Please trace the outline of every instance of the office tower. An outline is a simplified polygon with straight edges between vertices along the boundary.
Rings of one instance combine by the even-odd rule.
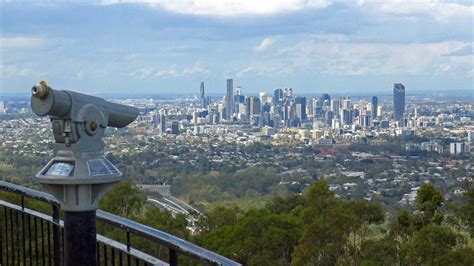
[[[260,92],[259,95],[260,101],[262,105],[267,102],[268,94],[265,92]]]
[[[178,135],[179,133],[179,122],[177,121],[172,121],[171,128],[171,134]]]
[[[226,97],[226,102],[225,106],[226,110],[226,117],[228,120],[232,116],[233,110],[233,79],[227,79],[227,84]]]
[[[5,102],[4,101],[0,101],[0,114],[4,114],[5,112]]]
[[[378,98],[377,96],[373,96],[372,98],[371,105],[371,113],[373,118],[377,118],[379,114],[378,113]]]
[[[330,100],[330,109],[336,117],[340,117],[339,112],[340,114],[340,101],[336,100]]]
[[[205,93],[204,82],[201,82],[200,89],[200,93],[201,107],[203,108],[207,108],[207,100],[205,96]]]
[[[402,121],[403,119],[405,108],[405,88],[403,84],[399,83],[395,83],[394,85],[393,92],[393,114],[394,120],[398,121]]]
[[[161,115],[160,118],[160,129],[161,133],[166,133],[166,117],[165,115]]]
[[[292,98],[293,96],[293,92],[292,88],[285,88],[284,91],[284,96],[287,98]]]
[[[240,95],[238,96],[242,95],[242,90],[241,86],[236,86],[236,95]]]
[[[247,112],[249,116],[252,115],[260,114],[261,108],[261,106],[260,99],[253,96],[251,96],[247,98]]]
[[[236,105],[240,103],[243,103],[241,104],[245,103],[245,96],[243,95],[235,95],[234,98],[234,104]]]
[[[301,122],[306,121],[307,117],[306,110],[306,97],[295,97],[295,102],[296,118],[300,120]]]
[[[331,99],[329,95],[330,94],[322,94],[320,99],[321,103],[323,103],[327,100],[329,103]]]
[[[342,109],[348,110],[352,110],[353,106],[352,107],[352,102],[350,98],[351,97],[343,97],[342,96],[340,105]]]
[[[284,93],[282,89],[275,89],[274,92],[273,105],[274,103],[274,113],[277,114],[282,115],[282,102],[284,97]]]
[[[341,109],[340,113],[341,121],[344,125],[348,125],[352,124],[353,116],[353,110],[343,109]]]
[[[275,105],[276,105],[281,102],[284,96],[283,91],[282,89],[275,89],[274,92],[274,98],[273,100]]]
[[[271,104],[267,103],[261,103],[261,113],[270,113],[271,108]]]
[[[325,123],[329,126],[333,125],[332,124],[332,121],[334,117],[334,115],[332,111],[329,111],[325,113]]]

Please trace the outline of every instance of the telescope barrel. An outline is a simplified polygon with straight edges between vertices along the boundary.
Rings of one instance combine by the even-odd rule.
[[[67,115],[74,116],[75,113],[86,104],[94,104],[108,117],[107,126],[120,128],[126,126],[135,120],[139,113],[137,108],[107,101],[101,98],[75,92],[54,90],[43,81],[32,87],[31,106],[34,113],[40,116],[49,115],[55,117],[63,117]]]
[[[57,117],[61,117],[66,115],[70,112],[72,105],[71,97],[67,92],[54,90],[48,86],[44,81],[40,83],[35,85],[32,89],[31,103],[32,111],[36,114],[40,116],[48,115]]]
[[[137,108],[125,105],[105,101],[106,104],[103,107],[104,111],[108,113],[108,126],[113,127],[120,128],[126,126],[135,120],[139,113],[139,111]]]

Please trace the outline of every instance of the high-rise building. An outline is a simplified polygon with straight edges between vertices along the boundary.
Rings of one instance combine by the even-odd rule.
[[[242,92],[242,90],[241,86],[236,86],[236,95],[243,95]]]
[[[259,94],[259,98],[262,105],[267,102],[268,94],[265,92],[260,92]]]
[[[229,120],[233,113],[233,79],[227,79],[227,84],[226,97],[226,106],[225,104],[226,110],[226,118]]]
[[[5,112],[5,102],[4,101],[0,101],[0,114],[4,114]]]
[[[405,88],[403,84],[399,83],[395,83],[394,85],[393,92],[393,114],[394,120],[398,121],[402,121],[404,116],[405,106]]]
[[[261,109],[261,105],[260,100],[259,98],[253,96],[249,96],[247,99],[247,112],[249,116],[252,115],[260,114]]]
[[[201,82],[200,89],[200,93],[201,107],[203,108],[207,108],[207,100],[205,96],[205,93],[204,82],[205,81]]]
[[[299,97],[295,97],[295,100],[296,118],[300,120],[301,122],[306,121],[307,117],[306,108],[306,97],[301,97],[297,96]]]
[[[379,114],[377,113],[378,111],[378,98],[377,96],[373,96],[372,98],[371,105],[371,113],[373,118],[377,118]]]
[[[161,115],[160,118],[160,129],[161,133],[166,133],[166,117],[165,115]]]
[[[336,117],[340,117],[340,110],[339,112],[340,108],[340,101],[336,100],[330,100],[330,109]]]
[[[329,103],[331,99],[329,95],[330,94],[322,94],[320,99],[321,103],[323,103],[327,100]]]
[[[275,89],[274,92],[274,98],[273,100],[275,105],[277,105],[281,102],[284,97],[283,90],[281,89]]]
[[[179,133],[179,122],[177,121],[172,121],[171,128],[171,134],[178,135]]]

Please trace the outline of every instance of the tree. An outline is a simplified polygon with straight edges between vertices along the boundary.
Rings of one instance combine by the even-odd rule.
[[[201,215],[198,221],[196,222],[197,232],[201,234],[206,234],[224,226],[229,226],[235,224],[241,212],[240,208],[237,206],[228,207],[218,206],[212,210],[208,211]]]
[[[398,261],[397,256],[397,246],[396,242],[392,239],[388,238],[383,238],[381,239],[373,240],[371,239],[363,241],[361,245],[361,252],[362,260],[361,265],[396,265]]]
[[[451,251],[457,243],[457,235],[449,227],[434,224],[430,224],[415,232],[412,238],[407,244],[406,248],[408,255],[408,260],[412,262],[423,264],[438,265],[437,261],[445,254]]]
[[[122,216],[129,218],[135,217],[141,214],[145,205],[146,201],[146,197],[135,184],[132,180],[126,180],[119,183],[115,186],[111,192],[107,193],[105,197],[100,201],[99,208],[105,211],[110,212],[117,215]]]
[[[316,181],[309,189],[306,194],[307,202],[307,207],[303,212],[302,216],[304,225],[303,234],[293,254],[293,258],[292,265],[332,265],[336,264],[340,256],[343,254],[346,241],[350,233],[353,226],[360,224],[360,220],[350,211],[346,207],[340,200],[336,199],[334,193],[329,190],[325,181]]]
[[[464,223],[465,224],[466,224],[471,235],[471,237],[474,237],[474,186],[472,186],[464,195],[464,199],[465,203],[458,207],[458,215]]]
[[[275,214],[263,209],[254,209],[249,211],[239,218],[235,224],[221,227],[214,231],[204,236],[203,243],[205,247],[215,251],[220,254],[227,256],[247,265],[288,265],[291,261],[291,255],[296,244],[301,234],[301,225],[297,218],[286,214]]]
[[[423,213],[422,218],[422,226],[432,222],[440,223],[442,219],[442,216],[438,215],[437,209],[442,206],[444,199],[442,193],[430,183],[423,183],[417,193],[417,198],[418,204],[417,208]]]

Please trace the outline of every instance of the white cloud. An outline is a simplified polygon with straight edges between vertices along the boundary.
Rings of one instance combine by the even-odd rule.
[[[178,68],[175,64],[167,68],[161,69],[157,69],[152,67],[148,67],[140,68],[129,73],[129,76],[139,79],[160,78],[173,78],[190,76],[200,74],[209,73],[209,71],[203,66],[201,61],[198,61],[191,65]]]
[[[270,15],[295,11],[307,8],[325,8],[332,2],[328,0],[287,0],[283,1],[267,0],[171,0],[167,1],[155,0],[103,0],[102,4],[133,3],[139,3],[148,5],[154,7],[160,7],[171,12],[195,15],[224,17],[231,16],[262,15]]]
[[[41,71],[36,69],[30,66],[23,65],[9,64],[0,64],[1,72],[1,76],[4,78],[17,78],[32,77],[36,77],[36,78],[46,75]]]
[[[44,38],[34,37],[25,37],[20,36],[16,37],[1,37],[0,39],[0,43],[1,49],[16,48],[25,48],[36,47],[41,45],[45,43],[45,39]]]
[[[185,67],[182,72],[182,75],[185,76],[190,75],[203,73],[207,73],[208,72],[203,66],[201,61],[197,61],[196,63],[188,67]]]
[[[271,37],[266,37],[268,38],[264,38],[256,48],[255,46],[255,49],[257,52],[261,52],[265,50],[276,42],[276,40],[275,39]]]
[[[433,75],[450,73],[467,76],[473,68],[474,56],[470,55],[450,57],[444,55],[458,51],[470,43],[458,41],[449,41],[433,43],[396,44],[384,43],[363,43],[353,42],[348,38],[338,38],[318,36],[308,38],[288,47],[280,49],[271,59],[255,59],[249,63],[238,72],[238,76],[247,75],[251,73],[258,75],[284,75],[292,73],[302,73],[307,72],[341,76],[353,75],[357,76],[366,75],[419,75],[428,74]],[[335,41],[324,41],[331,38]],[[344,41],[337,41],[339,39]]]
[[[422,15],[427,15],[439,21],[444,22],[454,19],[459,19],[463,18],[472,19],[474,15],[474,6],[470,6],[454,3],[444,3],[436,1],[416,1],[412,2],[400,1],[390,1],[376,6],[378,10],[383,13],[398,16],[412,16],[414,17]]]
[[[179,76],[179,75],[177,71],[175,66],[172,66],[172,67],[165,69],[156,71],[152,77],[161,78],[174,78]]]

